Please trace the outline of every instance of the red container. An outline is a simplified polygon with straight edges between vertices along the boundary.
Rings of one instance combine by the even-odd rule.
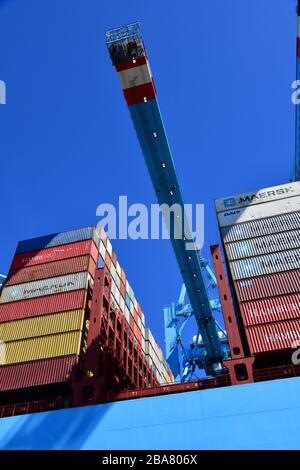
[[[105,259],[105,263],[109,271],[111,270],[111,259],[107,251],[106,250]]]
[[[94,276],[96,268],[96,263],[90,255],[87,255],[60,261],[46,263],[30,267],[23,268],[15,271],[10,271],[8,278],[5,283],[5,286],[22,283],[65,275],[66,274],[87,271],[93,276]]]
[[[32,266],[50,262],[62,260],[64,259],[87,255],[90,254],[97,264],[98,260],[98,250],[92,239],[87,241],[82,241],[65,245],[62,245],[41,250],[18,254],[13,259],[10,270],[13,271],[20,268]]]
[[[5,391],[12,390],[57,383],[63,383],[68,381],[76,375],[79,362],[78,356],[66,356],[45,360],[35,361],[26,363],[9,365],[0,367],[0,391]]]
[[[36,298],[14,302],[10,302],[5,304],[0,304],[0,322],[4,322],[14,320],[41,315],[71,310],[81,309],[85,308],[86,302],[86,297],[87,293],[85,289],[83,290],[68,292]]]
[[[251,354],[258,354],[262,353],[275,352],[283,350],[295,349],[297,346],[297,341],[300,341],[300,319],[296,320],[293,320],[249,327],[245,329],[248,342]]]
[[[126,288],[124,283],[122,281],[121,284],[120,289],[121,295],[125,300],[126,296]]]
[[[112,262],[116,268],[117,262],[117,257],[115,252],[113,250],[112,252],[112,259],[111,257]]]
[[[240,309],[245,326],[250,326],[267,323],[284,321],[293,319],[300,318],[300,294],[293,294],[291,295],[283,296],[260,300],[253,301],[240,304]]]
[[[300,292],[300,270],[294,270],[265,276],[261,276],[234,282],[235,289],[237,297],[240,302],[259,299],[281,295],[296,293]]]

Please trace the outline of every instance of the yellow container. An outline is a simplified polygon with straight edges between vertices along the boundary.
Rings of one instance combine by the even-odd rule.
[[[2,323],[0,323],[0,341],[8,342],[23,339],[68,332],[73,331],[82,330],[84,322],[84,310],[73,310],[75,311],[63,312],[41,316],[28,318],[24,319]]]
[[[82,330],[73,332],[44,336],[22,340],[2,343],[1,348],[1,365],[18,363],[69,355],[80,355],[82,351],[81,349],[82,339]]]

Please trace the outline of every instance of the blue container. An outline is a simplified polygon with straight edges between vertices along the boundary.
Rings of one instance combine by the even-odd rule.
[[[65,232],[57,233],[52,234],[27,240],[20,241],[17,246],[16,254],[34,251],[38,250],[80,241],[86,240],[93,239],[98,247],[100,242],[99,237],[96,231],[95,227],[91,226]]]
[[[130,308],[130,298],[128,294],[126,292],[126,298],[125,302],[126,300],[126,305],[128,308],[129,310]]]

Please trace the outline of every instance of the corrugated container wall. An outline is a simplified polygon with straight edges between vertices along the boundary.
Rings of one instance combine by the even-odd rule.
[[[215,202],[220,231],[228,265],[233,281],[233,285],[251,353],[258,354],[276,352],[295,348],[295,341],[300,340],[300,181],[272,188],[263,189],[252,193],[247,193],[219,200]]]
[[[76,229],[71,231],[52,234],[44,236],[22,241],[19,242],[17,246],[16,253],[17,254],[39,250],[56,246],[61,245],[72,243],[85,240],[93,239],[98,247],[100,240],[95,227],[86,227],[84,228]]]
[[[68,382],[72,378],[77,375],[77,369],[79,362],[79,356],[65,356],[63,357],[11,365],[1,367],[0,382],[0,391],[15,390],[51,384]]]

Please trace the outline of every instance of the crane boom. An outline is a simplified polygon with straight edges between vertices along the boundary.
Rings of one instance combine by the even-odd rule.
[[[208,374],[212,374],[220,365],[223,355],[207,291],[205,285],[196,246],[191,250],[186,250],[186,239],[191,239],[191,233],[178,180],[167,137],[156,96],[156,92],[140,29],[139,23],[134,23],[109,31],[105,35],[110,56],[118,74],[129,110],[145,159],[159,204],[171,207],[176,203],[180,206],[182,216],[178,222],[174,213],[170,213],[169,228],[170,237],[177,260],[203,341],[206,352],[204,368]],[[186,237],[175,237],[175,225],[180,223]]]

